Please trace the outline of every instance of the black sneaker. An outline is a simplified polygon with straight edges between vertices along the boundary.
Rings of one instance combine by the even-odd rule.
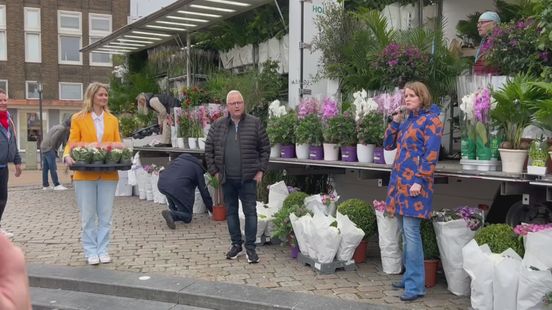
[[[259,258],[257,254],[255,249],[247,249],[246,251],[246,255],[247,259],[250,264],[254,264],[259,262]]]
[[[174,220],[172,216],[172,215],[169,210],[163,210],[161,213],[166,222],[167,226],[171,229],[175,229],[176,227]]]
[[[241,245],[232,245],[231,249],[227,252],[226,257],[227,259],[231,259],[231,260],[235,259],[240,255],[241,255],[243,250]]]

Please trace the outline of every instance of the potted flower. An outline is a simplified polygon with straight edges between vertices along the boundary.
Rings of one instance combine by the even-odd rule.
[[[123,148],[122,151],[120,163],[123,164],[129,165],[132,163],[132,159],[133,155],[131,150],[128,148]]]
[[[535,108],[534,102],[544,97],[545,93],[543,90],[531,84],[531,78],[526,75],[520,75],[509,81],[499,90],[492,93],[497,103],[495,109],[491,111],[491,115],[495,122],[504,130],[505,136],[505,141],[501,143],[499,151],[502,162],[502,169],[504,172],[520,174],[523,170],[529,147],[529,143],[522,142],[522,134],[524,129],[531,124]]]
[[[384,93],[377,96],[374,99],[378,105],[378,110],[383,113],[383,116],[386,117],[397,111],[403,103],[404,99],[404,90],[398,89],[400,88],[395,88],[394,92],[390,93]],[[393,163],[394,161],[397,149],[396,148],[392,150],[383,150],[384,163],[389,165]],[[376,161],[376,153],[375,158],[376,163],[381,163],[381,161]]]
[[[336,101],[332,98],[326,97],[323,102],[322,110],[323,132],[323,137],[324,141],[323,145],[324,155],[324,160],[330,160],[334,161],[338,160],[339,150],[338,145],[339,141],[339,137],[337,136],[337,132],[340,125],[337,120],[333,120],[339,113],[338,105]]]
[[[321,145],[323,140],[322,123],[318,115],[314,114],[311,114],[299,119],[295,132],[296,143],[297,149],[297,158],[301,158],[304,159],[308,158],[316,160],[319,160],[323,158],[323,150]],[[307,146],[307,152],[306,157],[300,156],[299,147],[302,143]]]
[[[400,274],[403,268],[402,256],[403,258],[402,249],[402,245],[399,220],[394,214],[388,213],[386,209],[386,205],[385,201],[373,200],[373,206],[376,214],[379,246],[383,272],[387,274]]]
[[[216,176],[208,175],[208,185],[213,188],[213,206],[212,211],[213,209],[212,219],[215,221],[222,221],[226,220],[226,209],[223,203],[222,188],[220,182]]]
[[[279,100],[274,100],[269,107],[269,118],[267,126],[267,134],[272,146],[271,153],[271,157],[278,157],[291,158],[295,157],[295,148],[294,144],[295,136],[296,114],[292,113],[288,113],[286,107],[281,105]]]
[[[358,161],[361,162],[370,163],[374,162],[374,151],[376,147],[382,147],[384,136],[384,123],[383,116],[375,111],[361,115],[357,122],[357,136],[358,140],[357,149]]]
[[[544,176],[547,171],[548,150],[546,147],[546,143],[542,140],[536,140],[532,141],[529,151],[529,160],[528,164],[527,169],[528,174],[539,175]]]
[[[106,151],[104,149],[94,146],[89,146],[88,149],[91,154],[93,164],[104,164],[106,155]]]
[[[332,119],[332,123],[337,123],[338,121],[340,125],[335,128],[336,132],[335,132],[341,147],[341,155],[342,161],[351,162],[357,162],[357,149],[356,147],[358,139],[357,140],[356,124],[355,120],[350,112],[346,112],[341,115],[339,115]]]
[[[180,114],[179,125],[179,130],[180,136],[177,140],[177,146],[180,148],[185,148],[185,144],[184,142],[188,140],[188,137],[190,137],[192,124],[191,120],[187,111],[183,111],[181,115]]]
[[[370,206],[368,202],[358,199],[349,199],[342,202],[337,208],[340,213],[348,216],[351,221],[356,224],[358,228],[362,229],[365,234],[363,239],[355,251],[353,258],[356,263],[361,263],[366,261],[367,240],[373,236],[377,229],[376,220],[376,216],[373,208]]]
[[[78,164],[88,164],[92,162],[92,153],[85,147],[81,145],[74,145],[71,150],[70,155],[74,161]]]
[[[435,286],[436,282],[436,275],[437,269],[439,262],[439,249],[437,244],[436,237],[432,222],[429,220],[422,220],[420,227],[424,257],[425,283],[425,287],[429,288]]]
[[[117,164],[121,161],[123,150],[119,147],[115,147],[112,145],[108,145],[105,149],[106,154],[105,155],[105,162],[108,164]]]

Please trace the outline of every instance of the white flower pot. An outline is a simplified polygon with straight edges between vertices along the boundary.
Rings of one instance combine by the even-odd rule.
[[[309,157],[309,144],[297,144],[295,145],[296,151],[296,158],[299,159],[308,159]]]
[[[500,154],[502,162],[502,171],[508,173],[512,173],[521,174],[523,171],[526,158],[528,154],[528,150],[501,149],[499,149]]]
[[[176,144],[178,148],[185,148],[184,138],[177,138],[176,142],[177,142]]]
[[[205,142],[206,138],[198,138],[198,145],[200,150],[205,150]]]
[[[282,146],[278,143],[271,146],[270,158],[279,158],[280,156],[280,146]]]
[[[357,156],[358,162],[367,163],[373,163],[374,159],[374,153],[375,145],[373,144],[357,144]]]
[[[527,173],[533,175],[537,175],[542,176],[546,175],[547,169],[547,168],[545,165],[544,167],[540,166],[534,166],[528,165],[527,168]]]
[[[397,148],[393,149],[395,150],[385,150],[384,148],[384,159],[386,164],[389,165],[393,164],[394,162],[397,151]]]
[[[188,144],[190,149],[196,149],[198,148],[197,143],[197,138],[188,138]]]
[[[323,143],[324,155],[324,160],[329,161],[337,161],[338,159],[339,152],[339,148],[337,144]]]

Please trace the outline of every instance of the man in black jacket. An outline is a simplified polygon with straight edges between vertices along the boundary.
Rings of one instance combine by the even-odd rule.
[[[170,116],[172,108],[176,107],[180,107],[180,102],[172,96],[167,94],[162,94],[140,93],[136,98],[139,113],[147,114],[148,109],[152,110],[157,113],[158,121],[161,131],[161,143],[155,146],[171,146],[171,121]]]
[[[236,259],[242,252],[242,239],[238,214],[238,199],[241,199],[245,220],[245,241],[246,255],[249,263],[257,263],[259,259],[255,244],[257,228],[256,197],[256,185],[261,182],[264,173],[267,169],[270,151],[270,144],[265,130],[260,120],[253,116],[245,113],[245,105],[243,97],[239,91],[233,90],[228,93],[226,98],[228,117],[217,120],[211,127],[206,141],[205,156],[209,173],[215,176],[221,181],[225,206],[227,210],[227,222],[232,244],[230,249],[226,255],[227,259]]]
[[[211,214],[213,203],[205,182],[204,175],[204,169],[200,160],[189,154],[183,154],[169,163],[168,167],[161,172],[159,177],[158,186],[159,191],[166,196],[169,203],[169,210],[163,210],[162,214],[169,228],[176,229],[175,221],[182,221],[185,223],[190,223],[192,219],[193,207],[195,200],[195,190],[198,186],[203,201]]]

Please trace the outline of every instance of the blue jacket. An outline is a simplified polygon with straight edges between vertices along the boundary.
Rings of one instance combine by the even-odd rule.
[[[12,162],[17,165],[17,164],[21,164],[21,159],[17,145],[15,130],[13,123],[10,118],[8,130],[7,131],[4,127],[0,126],[0,166],[7,166],[8,162]],[[8,137],[8,132],[9,130],[9,140]]]
[[[443,126],[439,118],[440,110],[438,106],[433,105],[429,110],[421,110],[418,114],[411,113],[407,119],[402,123],[391,122],[385,132],[384,149],[391,150],[397,147],[397,153],[393,164],[386,203],[386,208],[389,213],[412,217],[429,219],[431,217],[434,173],[439,156]],[[414,197],[409,195],[410,187],[415,183],[421,184],[421,193]]]

